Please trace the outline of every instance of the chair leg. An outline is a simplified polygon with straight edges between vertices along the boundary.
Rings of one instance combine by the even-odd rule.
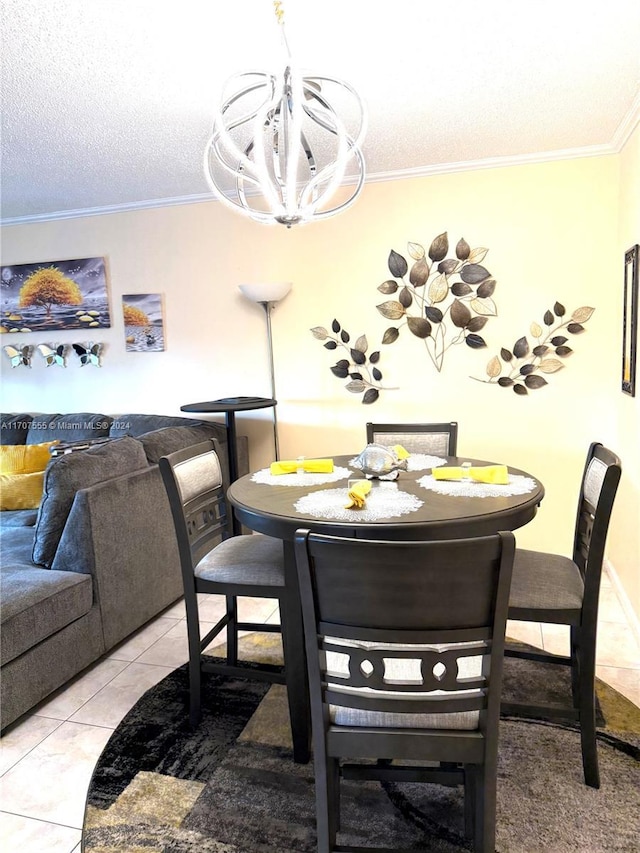
[[[295,763],[308,763],[311,756],[310,742],[311,738],[310,712],[302,617],[298,587],[293,542],[284,541],[284,550],[286,591],[279,599],[287,694],[293,743],[293,755]]]
[[[327,774],[329,786],[329,836],[331,845],[335,846],[337,833],[340,829],[340,766],[338,758],[329,759],[327,770]]]
[[[595,649],[592,644],[590,648],[581,647],[579,658],[579,714],[582,758],[585,784],[596,789],[600,787],[600,782],[596,738],[595,699]]]
[[[578,709],[580,700],[579,687],[580,682],[579,667],[579,661],[580,639],[579,629],[575,626],[570,626],[570,646],[571,668],[571,686],[573,703],[573,707]]]
[[[465,837],[468,839],[473,839],[475,834],[475,820],[476,800],[477,792],[476,788],[477,784],[477,769],[475,765],[465,765],[464,784],[464,825]]]
[[[188,641],[189,659],[189,713],[190,723],[194,728],[199,724],[201,717],[201,657],[200,636],[197,599],[195,589],[190,593],[185,593],[185,601]]]
[[[317,835],[317,853],[333,853],[336,843],[336,837],[339,821],[339,816],[336,812],[336,806],[339,810],[339,767],[337,759],[327,757],[323,747],[314,753],[316,813]]]
[[[226,596],[226,612],[228,617],[227,630],[227,664],[230,666],[237,666],[238,660],[238,641],[237,618],[237,600],[236,596]]]
[[[497,782],[496,766],[489,763],[474,768],[475,780],[475,802],[473,850],[477,853],[495,853],[496,796]]]

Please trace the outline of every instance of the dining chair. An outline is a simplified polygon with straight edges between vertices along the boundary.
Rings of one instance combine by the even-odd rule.
[[[497,749],[504,639],[515,539],[510,532],[468,539],[423,541],[369,541],[315,534],[301,528],[296,534],[295,551],[302,609],[310,695],[319,853],[332,853],[340,826],[340,779],[417,782],[464,785],[464,833],[474,840],[474,850],[494,853]],[[418,762],[438,762],[434,767]]]
[[[398,444],[405,448],[409,453],[433,454],[447,456],[455,456],[457,452],[457,440],[458,426],[457,422],[441,423],[401,424],[382,424],[368,422],[366,425],[367,443],[375,443],[392,446]]]
[[[621,473],[621,462],[617,455],[599,443],[592,443],[588,450],[580,488],[574,533],[572,558],[550,553],[516,549],[508,615],[509,620],[558,624],[569,627],[570,655],[557,655],[541,651],[533,651],[508,642],[505,652],[506,656],[543,663],[563,665],[571,668],[572,707],[508,701],[502,704],[502,714],[524,717],[568,719],[577,721],[580,728],[582,759],[585,782],[589,787],[600,788],[600,782],[596,740],[596,714],[595,681],[597,621],[601,577],[608,527]]]
[[[262,679],[277,683],[286,683],[287,668],[263,663],[254,663],[251,668],[238,666],[238,631],[282,632],[286,645],[287,607],[299,606],[285,586],[282,541],[260,534],[230,535],[230,522],[216,440],[212,439],[160,457],[159,466],[167,494],[175,528],[183,580],[189,651],[190,721],[195,727],[201,718],[201,676],[203,672]],[[238,596],[278,599],[282,625],[238,621]],[[226,613],[205,636],[201,636],[197,595],[201,593],[223,595],[226,599]],[[225,628],[227,643],[226,663],[202,652]]]

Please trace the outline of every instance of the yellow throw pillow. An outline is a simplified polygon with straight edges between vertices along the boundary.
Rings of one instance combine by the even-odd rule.
[[[16,474],[0,474],[0,510],[38,509],[42,498],[44,471]]]
[[[44,471],[50,459],[50,447],[60,442],[57,440],[38,444],[12,445],[0,445],[0,474],[27,474]]]

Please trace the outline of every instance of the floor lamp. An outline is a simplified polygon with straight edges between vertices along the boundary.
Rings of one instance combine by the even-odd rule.
[[[271,324],[271,313],[275,304],[283,299],[290,291],[292,287],[292,282],[266,282],[264,283],[252,283],[239,285],[239,289],[243,295],[252,301],[262,305],[266,316],[271,388],[271,397],[277,401],[276,393]],[[273,405],[273,412],[275,457],[277,461],[280,457],[279,452],[279,445],[277,415],[277,405]]]

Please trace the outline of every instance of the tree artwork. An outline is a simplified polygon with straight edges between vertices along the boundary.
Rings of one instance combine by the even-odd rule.
[[[53,305],[80,305],[83,301],[82,293],[75,281],[65,275],[58,269],[54,267],[40,268],[30,275],[20,289],[19,298],[19,308],[26,308],[34,306],[45,308],[47,319],[51,319],[51,313]]]
[[[512,388],[517,395],[526,395],[531,390],[540,389],[548,384],[543,375],[553,374],[563,369],[565,360],[572,354],[573,350],[567,343],[569,339],[560,332],[565,331],[572,335],[580,335],[584,330],[584,325],[591,317],[595,309],[587,306],[579,307],[566,319],[566,309],[560,302],[556,302],[551,310],[546,311],[543,318],[545,329],[536,322],[531,323],[530,333],[536,342],[532,347],[526,336],[520,337],[510,349],[503,347],[500,351],[500,356],[493,356],[487,364],[486,371],[488,378],[479,381]]]
[[[128,304],[123,303],[123,314],[125,326],[148,326],[150,322],[149,318],[145,312],[140,309]]]
[[[375,306],[383,317],[397,322],[384,332],[382,344],[396,343],[405,327],[414,336],[423,341],[427,355],[439,373],[442,369],[445,353],[452,346],[464,343],[472,349],[486,348],[486,342],[479,333],[491,317],[497,315],[497,307],[492,297],[497,283],[481,263],[489,250],[485,248],[472,249],[462,237],[455,246],[455,257],[448,257],[449,244],[447,231],[434,238],[427,252],[420,243],[408,242],[408,254],[413,261],[410,267],[406,258],[394,250],[389,253],[388,268],[393,277],[377,287],[382,294],[396,297]]]

